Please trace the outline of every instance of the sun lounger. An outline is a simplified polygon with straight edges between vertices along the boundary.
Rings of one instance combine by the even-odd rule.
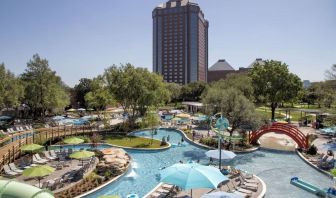
[[[50,185],[51,190],[55,190],[59,187],[62,186],[62,182],[61,184],[62,178],[57,178],[53,180],[50,180],[48,181]]]
[[[10,169],[8,165],[4,165],[3,167],[5,174],[6,175],[11,177],[19,175],[19,173],[15,172]]]
[[[248,197],[252,196],[252,191],[242,188],[235,186],[237,185],[233,182],[231,181],[226,185],[229,187],[230,191],[234,192],[237,191],[246,195],[246,196],[250,196]]]
[[[59,158],[58,157],[58,156],[55,152],[55,150],[50,150],[49,152],[51,157]]]
[[[57,158],[50,156],[50,155],[48,151],[44,151],[43,153],[46,158],[50,160],[54,160]]]
[[[9,166],[11,170],[20,174],[24,171],[19,169],[15,166],[15,164],[14,163],[10,163]]]
[[[42,184],[41,188],[40,185],[40,183],[34,184],[34,186],[42,189],[47,189],[49,185],[49,182],[48,181],[44,181]]]
[[[46,161],[42,161],[36,158],[36,155],[33,155],[33,163],[42,164],[46,164]]]
[[[167,196],[167,195],[168,194],[155,192],[150,195],[151,197],[152,198],[163,198]]]
[[[48,162],[49,160],[41,158],[39,154],[37,153],[36,152],[35,156],[37,160],[41,161]]]

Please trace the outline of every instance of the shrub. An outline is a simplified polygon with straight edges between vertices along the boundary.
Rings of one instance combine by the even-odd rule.
[[[214,148],[218,147],[218,141],[216,139],[209,137],[204,137],[206,138],[201,138],[199,142],[202,144],[206,145],[210,147],[216,147]]]
[[[318,150],[316,146],[314,145],[315,144],[311,145],[307,151],[307,154],[314,155],[316,155]]]

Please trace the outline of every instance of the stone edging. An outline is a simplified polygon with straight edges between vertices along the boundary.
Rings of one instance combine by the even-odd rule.
[[[316,170],[320,172],[325,175],[330,177],[333,178],[333,176],[327,171],[321,169],[309,161],[297,150],[296,151],[297,155],[307,164]]]
[[[267,188],[267,187],[263,180],[257,176],[256,175],[252,175],[255,177],[261,182],[262,190],[263,191],[259,194],[257,198],[264,198],[266,194]]]
[[[83,197],[93,193],[99,190],[112,183],[117,181],[122,177],[127,174],[131,166],[132,160],[130,160],[130,162],[127,167],[125,171],[123,172],[125,173],[123,173],[109,181],[89,191],[85,193],[75,197],[76,198],[83,198]],[[130,159],[132,158],[128,155],[130,158]]]

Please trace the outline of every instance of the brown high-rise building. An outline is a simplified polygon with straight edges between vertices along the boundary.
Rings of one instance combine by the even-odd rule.
[[[197,3],[190,2],[189,0],[169,0],[169,1],[160,5],[154,9],[152,14],[153,18],[153,71],[163,75],[165,82],[174,82],[180,84],[185,84],[197,81],[207,81],[208,57],[208,21],[204,19],[204,15]]]

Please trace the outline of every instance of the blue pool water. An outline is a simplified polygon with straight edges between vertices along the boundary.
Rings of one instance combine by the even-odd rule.
[[[313,198],[317,197],[294,186],[289,183],[291,177],[296,176],[304,180],[323,188],[329,187],[332,183],[329,178],[309,166],[300,159],[295,153],[275,152],[262,150],[251,153],[238,155],[232,162],[223,162],[228,164],[255,174],[264,180],[267,186],[267,197],[276,198],[285,198],[289,197],[298,198]],[[200,159],[200,163],[206,164],[210,161],[205,155],[205,150],[199,148],[185,142],[183,147],[175,147],[162,151],[143,151],[127,150],[133,160],[133,168],[123,177],[115,183],[111,184],[100,190],[90,195],[85,198],[95,198],[104,195],[119,195],[125,198],[127,194],[135,193],[142,197],[155,187],[159,182],[160,178],[159,171],[160,168],[169,166],[179,162],[181,160],[185,162],[192,160],[196,160]],[[176,144],[181,141],[182,136],[178,132],[161,129],[153,138],[160,139],[164,136],[170,136],[170,142]],[[150,137],[150,132],[146,131],[136,133],[136,135]],[[76,146],[77,149],[87,147],[89,146]],[[104,148],[109,147],[106,145],[101,145],[100,148]]]

